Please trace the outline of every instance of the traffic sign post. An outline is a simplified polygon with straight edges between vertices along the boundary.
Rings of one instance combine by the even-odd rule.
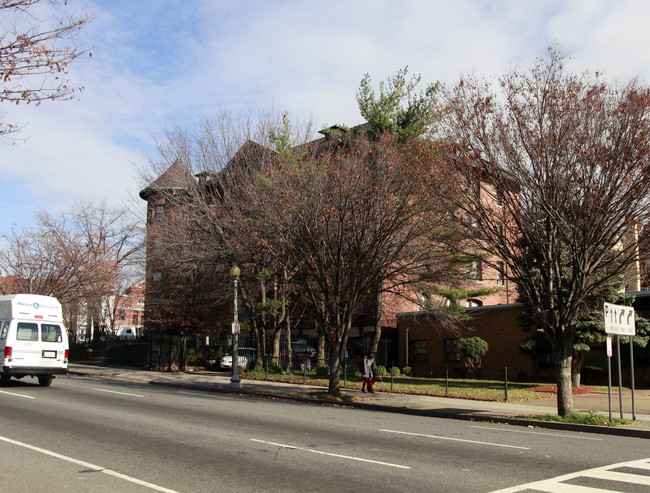
[[[630,344],[632,403],[632,407],[633,419],[636,420],[635,405],[634,371],[633,354],[633,343],[632,339],[635,334],[635,313],[633,307],[604,303],[604,315],[605,329],[606,333],[616,335],[619,388],[619,398],[620,416],[623,420],[622,387],[621,354],[620,351],[620,335],[629,336]],[[611,357],[612,353],[611,344],[611,338],[608,337],[607,344],[608,368],[609,415],[611,421]]]

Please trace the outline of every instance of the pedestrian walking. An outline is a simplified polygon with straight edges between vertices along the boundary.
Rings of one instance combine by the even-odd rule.
[[[373,352],[369,352],[364,358],[363,363],[363,375],[362,392],[366,392],[366,385],[369,393],[374,393],[373,388],[373,380],[377,367]]]

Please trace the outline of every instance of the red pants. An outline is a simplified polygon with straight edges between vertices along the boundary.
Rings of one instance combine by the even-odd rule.
[[[373,390],[373,379],[368,377],[364,377],[363,379],[362,390],[364,390],[367,383],[368,389],[371,393]]]

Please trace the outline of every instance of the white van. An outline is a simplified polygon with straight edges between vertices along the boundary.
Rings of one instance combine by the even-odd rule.
[[[66,374],[68,366],[69,348],[67,334],[63,321],[61,305],[55,297],[27,294],[0,295],[0,355],[3,355],[0,378],[3,383],[8,381],[11,377],[20,378],[26,376],[37,377],[40,386],[49,386],[55,374]]]

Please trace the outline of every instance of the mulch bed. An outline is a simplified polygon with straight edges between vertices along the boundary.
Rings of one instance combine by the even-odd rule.
[[[536,392],[553,393],[557,394],[557,385],[548,385],[544,386],[534,387],[524,389],[527,390]],[[573,395],[579,395],[591,393],[596,391],[597,389],[593,387],[581,386],[577,388],[572,388]]]

